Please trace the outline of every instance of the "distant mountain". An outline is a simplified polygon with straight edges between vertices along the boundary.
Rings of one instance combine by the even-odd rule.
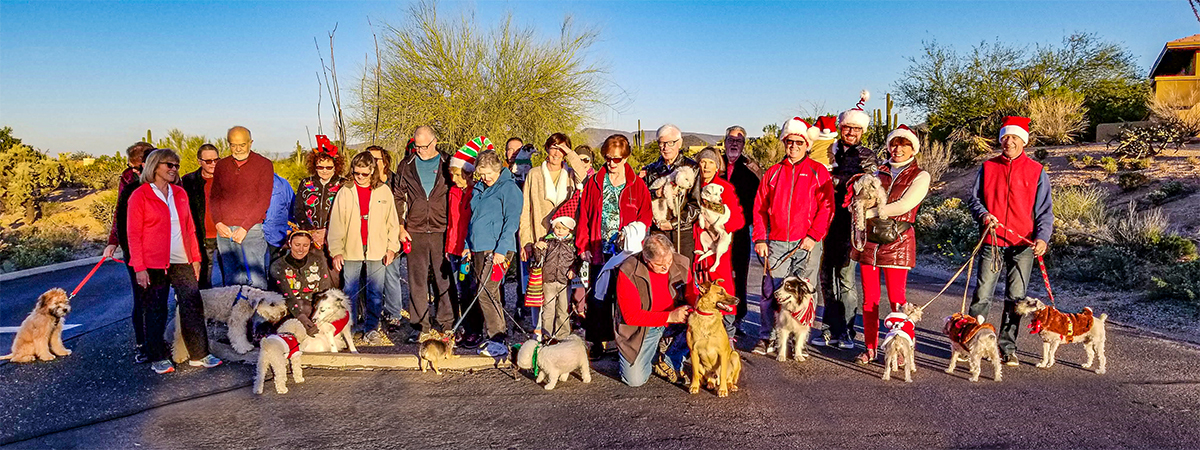
[[[582,130],[585,143],[594,148],[598,148],[608,136],[615,134],[620,134],[626,136],[633,144],[635,131],[631,132],[609,129],[587,128]],[[723,135],[718,135],[683,131],[682,136],[685,146],[708,145],[714,145],[719,143],[723,139]],[[644,143],[654,142],[657,138],[656,130],[643,130]]]

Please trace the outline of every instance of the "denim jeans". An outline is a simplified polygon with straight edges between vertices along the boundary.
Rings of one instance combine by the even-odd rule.
[[[350,296],[352,305],[358,305],[357,299],[360,293],[365,293],[362,311],[351,311],[352,317],[356,317],[361,313],[363,318],[361,326],[356,326],[356,331],[368,332],[379,328],[380,318],[386,285],[386,270],[381,261],[358,261],[344,260],[343,273],[345,281],[345,292]]]
[[[247,233],[241,244],[236,243],[229,238],[217,237],[218,250],[221,261],[221,267],[226,285],[249,285],[263,290],[267,289],[266,271],[267,265],[266,257],[268,250],[266,241],[264,237],[261,224],[255,224]],[[239,227],[231,227],[233,231]]]
[[[795,276],[806,278],[815,283],[820,267],[819,263],[822,249],[822,243],[818,242],[813,248],[811,252],[797,248],[802,241],[768,241],[768,257],[765,262],[770,270],[769,278],[764,279],[763,294],[760,300],[760,337],[764,339],[771,339],[773,335],[775,318],[773,312],[774,299],[773,294],[775,287],[780,285],[783,279],[789,276]]]
[[[622,382],[632,387],[637,387],[646,383],[652,373],[653,362],[658,351],[659,342],[663,334],[665,327],[648,327],[638,354],[632,362],[626,360],[623,356],[619,356],[619,371]]]
[[[1027,246],[1000,247],[984,244],[980,250],[977,270],[978,284],[968,311],[971,316],[988,315],[994,295],[995,287],[1001,268],[1006,268],[1006,298],[1001,318],[1001,325],[999,331],[999,344],[1002,355],[1010,355],[1016,352],[1016,340],[1020,325],[1021,316],[1015,313],[1015,302],[1025,299],[1032,268],[1035,258],[1032,247]],[[994,257],[1000,259],[999,264],[994,261]]]
[[[387,312],[390,316],[397,319],[401,317],[401,312],[405,309],[402,285],[403,287],[403,277],[401,271],[400,255],[399,253],[394,261],[384,269],[385,273],[385,289],[383,310]]]

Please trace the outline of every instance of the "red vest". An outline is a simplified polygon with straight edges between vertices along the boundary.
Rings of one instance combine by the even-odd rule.
[[[909,228],[897,240],[887,244],[876,244],[872,242],[866,242],[861,252],[851,248],[851,258],[865,265],[915,268],[916,251],[915,228]],[[882,165],[876,172],[887,194],[887,202],[892,203],[900,200],[910,187],[917,176],[925,171],[919,167],[918,162],[914,161],[909,164],[893,179],[888,165]],[[920,205],[892,219],[899,221],[915,224],[918,211]]]
[[[1002,154],[983,163],[982,186],[982,200],[985,208],[999,219],[1000,223],[1012,231],[997,229],[998,242],[988,235],[985,243],[1004,247],[1029,244],[1021,239],[1022,237],[1032,242],[1034,238],[1034,214],[1038,185],[1043,166],[1023,153],[1012,161]]]

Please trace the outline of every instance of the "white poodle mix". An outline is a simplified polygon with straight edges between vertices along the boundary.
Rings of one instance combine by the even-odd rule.
[[[276,323],[288,314],[286,303],[282,295],[248,286],[227,286],[201,290],[200,292],[203,302],[206,319],[219,321],[225,323],[228,329],[227,335],[231,345],[236,353],[244,354],[254,349],[254,345],[247,339],[247,329],[256,314],[267,322]],[[179,324],[178,313],[173,320],[172,345],[172,360],[178,364],[191,358],[185,345],[181,345],[182,334]]]
[[[724,187],[715,183],[710,183],[701,190],[701,205],[699,217],[699,225],[702,231],[699,242],[701,248],[695,251],[697,260],[703,259],[715,254],[714,262],[708,271],[715,272],[719,266],[722,258],[729,250],[732,240],[732,236],[726,229],[726,225],[731,216],[731,209],[722,202]]]
[[[579,370],[583,383],[591,383],[590,369],[587,349],[582,339],[577,335],[573,334],[551,345],[543,345],[532,339],[522,344],[517,354],[516,364],[520,369],[533,370],[535,358],[539,373],[536,379],[537,384],[549,380],[544,387],[545,391],[554,389],[559,381],[567,381],[572,371]]]
[[[292,370],[293,380],[297,383],[303,383],[304,379],[301,365],[303,352],[301,348],[304,344],[316,339],[308,337],[304,326],[296,319],[289,319],[279,326],[278,332],[262,339],[256,367],[256,376],[253,386],[253,394],[262,394],[268,368],[273,373],[275,389],[278,394],[286,394],[288,390],[286,384],[289,362]]]
[[[863,174],[855,177],[852,187],[853,194],[850,211],[852,215],[854,230],[852,242],[855,248],[861,251],[866,244],[867,228],[866,223],[868,210],[882,206],[887,203],[887,195],[879,178],[870,174]],[[885,219],[888,217],[879,217]]]
[[[661,196],[651,201],[652,214],[655,222],[672,221],[681,217],[682,202],[680,197],[694,186],[697,174],[694,168],[683,166],[675,169],[671,174],[656,179],[648,189],[655,192],[661,188],[663,192]]]

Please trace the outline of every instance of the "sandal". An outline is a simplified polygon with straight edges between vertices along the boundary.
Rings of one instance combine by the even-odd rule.
[[[856,360],[857,364],[865,365],[869,364],[876,359],[876,354],[874,350],[867,350],[857,355]]]

